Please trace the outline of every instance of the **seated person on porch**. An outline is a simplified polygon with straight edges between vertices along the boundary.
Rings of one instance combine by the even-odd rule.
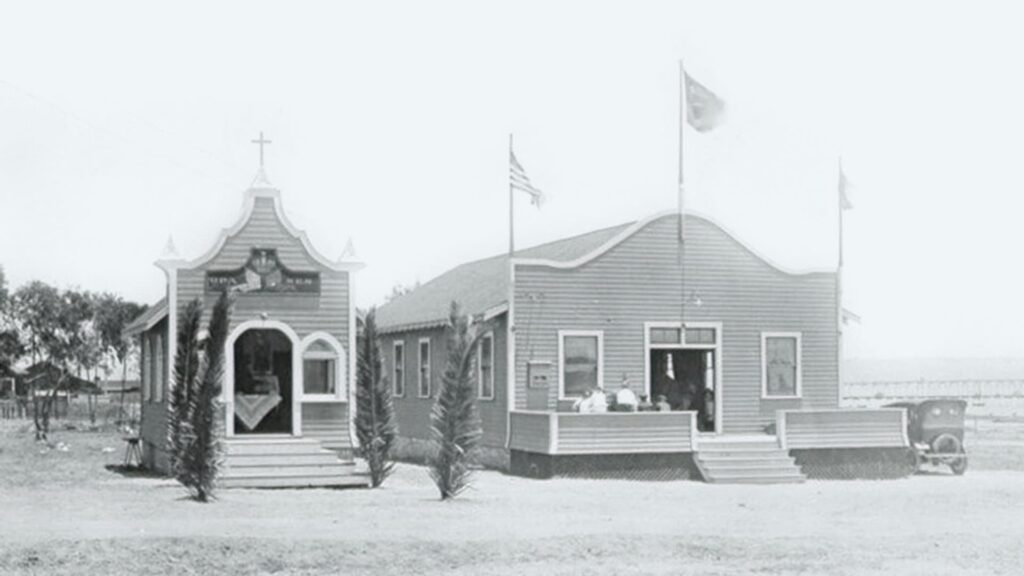
[[[692,381],[687,380],[683,382],[678,382],[674,381],[672,386],[669,388],[668,401],[673,410],[689,410],[694,409],[694,402],[696,395],[696,386]]]
[[[656,410],[654,411],[665,412],[671,411],[671,405],[669,404],[665,395],[658,395],[655,400],[654,408]]]
[[[714,427],[714,406],[715,400],[714,395],[714,391],[710,389],[705,389],[703,396],[704,400],[702,410],[699,415],[701,422],[703,425],[702,429],[712,430]]]
[[[607,412],[607,399],[603,391],[599,388],[595,387],[587,390],[584,397],[579,399],[575,404],[574,408],[577,412],[584,413],[600,413]]]
[[[636,410],[643,412],[654,411],[655,409],[654,405],[650,402],[647,395],[641,395],[639,398],[639,402]]]
[[[676,384],[674,374],[669,365],[669,360],[670,356],[666,355],[655,355],[653,359],[653,366],[651,378],[651,397],[656,399],[660,394],[667,398],[671,390]]]
[[[637,411],[639,402],[635,393],[630,388],[630,381],[628,376],[624,375],[621,385],[620,390],[615,393],[615,407],[616,411],[629,412],[633,412]]]

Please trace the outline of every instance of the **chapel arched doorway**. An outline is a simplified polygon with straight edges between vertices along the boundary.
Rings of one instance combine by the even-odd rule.
[[[234,434],[292,434],[293,421],[293,349],[291,341],[282,331],[275,329],[248,329],[235,340],[233,348],[234,380]]]

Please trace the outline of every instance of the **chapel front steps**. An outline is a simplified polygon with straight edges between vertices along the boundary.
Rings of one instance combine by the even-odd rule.
[[[738,437],[722,436],[713,438],[702,438],[698,440],[695,458],[698,468],[707,482],[718,484],[768,484],[803,483],[806,478],[787,450],[782,449],[774,436],[744,436]]]
[[[351,458],[350,451],[341,453],[324,448],[320,441],[310,438],[277,437],[271,438],[248,438],[233,438],[226,440],[224,464],[218,481],[220,486],[226,488],[290,488],[313,487],[365,487],[369,485],[369,477],[356,471],[356,464]]]

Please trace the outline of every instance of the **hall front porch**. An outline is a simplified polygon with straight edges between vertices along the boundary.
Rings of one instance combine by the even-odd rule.
[[[697,479],[713,483],[763,483],[802,482],[807,476],[836,477],[896,477],[905,469],[903,455],[907,448],[905,411],[898,409],[830,409],[822,410],[780,410],[763,435],[709,434],[698,431],[696,411],[586,413],[516,410],[510,413],[510,448],[513,474],[539,478],[561,477],[617,477],[648,480]],[[812,474],[806,474],[803,465],[811,466]]]

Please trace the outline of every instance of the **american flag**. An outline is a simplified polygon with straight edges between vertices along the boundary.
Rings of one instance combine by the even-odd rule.
[[[545,199],[544,192],[533,186],[520,163],[513,152],[510,148],[510,183],[512,188],[523,191],[531,196],[531,204],[540,207],[543,203]]]

